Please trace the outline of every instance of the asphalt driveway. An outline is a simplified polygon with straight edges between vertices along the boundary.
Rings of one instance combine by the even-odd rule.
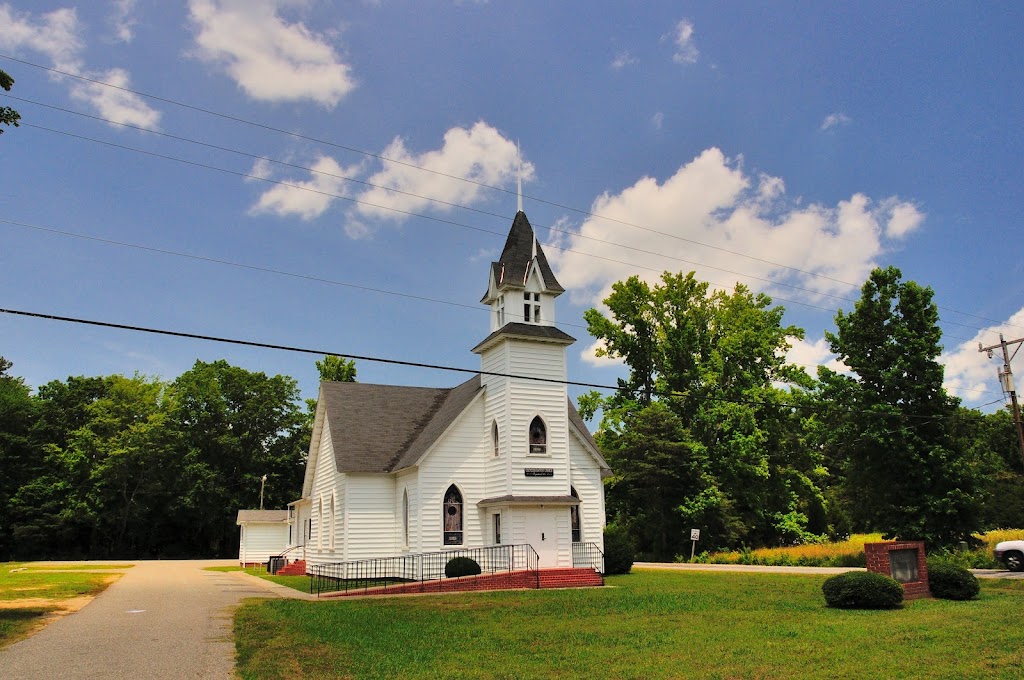
[[[231,560],[142,561],[126,571],[125,575],[77,613],[61,618],[33,636],[0,651],[0,676],[6,679],[67,679],[150,678],[154,679],[211,678],[231,678],[235,664],[231,614],[234,607],[245,597],[275,597],[273,589],[263,587],[260,579],[243,579],[232,573],[203,571],[203,567],[236,564]]]

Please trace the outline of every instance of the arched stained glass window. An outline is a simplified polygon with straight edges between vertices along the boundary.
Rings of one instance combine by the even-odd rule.
[[[443,541],[444,545],[463,545],[463,502],[462,495],[453,483],[445,493],[443,504],[443,522],[444,532]]]
[[[492,424],[492,433],[493,453],[494,457],[498,457],[500,452],[499,441],[499,433],[498,426],[496,420]]]
[[[543,454],[547,453],[547,445],[546,428],[543,420],[537,415],[532,421],[529,428],[529,454]]]
[[[580,508],[578,504],[570,506],[571,532],[572,542],[581,542],[582,538],[581,533]],[[571,487],[571,496],[579,500],[579,496],[574,487]]]

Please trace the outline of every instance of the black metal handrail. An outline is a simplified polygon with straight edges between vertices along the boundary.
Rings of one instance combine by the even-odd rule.
[[[518,571],[530,571],[534,573],[536,583],[539,587],[539,556],[530,544],[511,544],[474,548],[467,548],[372,559],[313,565],[310,570],[310,592],[319,595],[325,592],[346,592],[391,587],[416,582],[439,581],[446,578],[445,567],[455,557],[468,557],[480,566],[482,575]]]
[[[604,555],[597,543],[589,542],[573,542],[572,547],[573,567],[586,567],[591,568],[603,575],[605,572],[605,564]]]

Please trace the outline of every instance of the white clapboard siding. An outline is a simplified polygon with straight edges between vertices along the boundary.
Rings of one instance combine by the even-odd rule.
[[[421,491],[419,519],[422,551],[430,552],[444,549],[443,540],[442,508],[444,495],[451,484],[455,484],[463,496],[463,546],[478,547],[483,544],[485,512],[478,509],[477,503],[485,497],[484,473],[491,451],[490,427],[480,427],[484,420],[484,400],[478,398],[463,413],[443,437],[435,444],[422,461],[419,468],[419,482]]]
[[[398,554],[396,533],[398,521],[395,510],[395,480],[392,474],[348,473],[347,506],[347,517],[346,536],[348,544],[345,557],[346,561],[392,556]]]
[[[596,543],[603,550],[603,533],[605,521],[604,495],[600,469],[596,461],[575,436],[571,436],[569,444],[571,468],[570,481],[580,499],[581,541]]]
[[[324,421],[319,446],[319,451],[312,481],[311,536],[307,544],[306,556],[307,564],[318,564],[344,561],[345,534],[344,517],[345,497],[344,493],[346,480],[344,474],[338,474],[329,424]],[[334,513],[332,517],[330,511],[332,497],[334,501]],[[334,537],[334,549],[330,548],[332,532]]]
[[[266,563],[271,556],[279,555],[286,549],[288,541],[288,524],[284,522],[266,523],[257,523],[244,522],[240,528],[240,539],[239,560],[240,564]]]
[[[394,514],[396,518],[395,537],[396,541],[394,555],[411,552],[418,552],[420,530],[419,526],[418,471],[415,467],[398,474],[395,478],[396,489],[394,494],[395,502]],[[404,494],[408,494],[408,524],[409,532],[408,545],[404,540],[404,511],[403,498]]]

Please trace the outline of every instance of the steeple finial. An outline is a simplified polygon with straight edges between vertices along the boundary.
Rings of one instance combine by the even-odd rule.
[[[523,208],[522,197],[522,160],[519,142],[517,139],[517,157],[518,163],[517,186],[517,212],[522,212]]]

